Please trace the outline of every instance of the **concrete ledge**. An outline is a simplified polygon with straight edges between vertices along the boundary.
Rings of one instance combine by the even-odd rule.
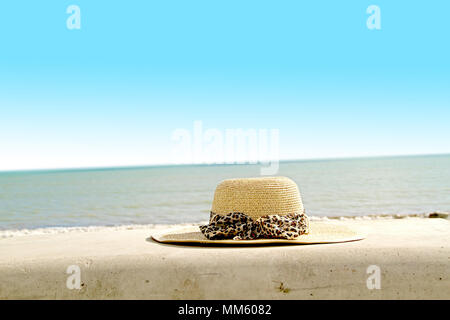
[[[345,299],[450,299],[450,222],[444,219],[408,218],[402,219],[353,220],[342,222],[359,228],[368,233],[368,239],[349,243],[297,246],[237,247],[197,247],[158,244],[149,238],[153,230],[109,230],[46,235],[28,235],[0,240],[0,299],[7,299]],[[368,277],[367,268],[371,265],[378,265],[381,271],[381,289],[368,290],[366,282]],[[78,265],[81,271],[81,289],[67,289],[66,282],[69,276],[66,272],[69,265]]]

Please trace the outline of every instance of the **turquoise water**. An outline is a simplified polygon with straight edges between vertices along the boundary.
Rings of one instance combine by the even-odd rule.
[[[259,176],[260,165],[218,165],[213,166],[177,166],[116,169],[17,172],[0,172],[0,230],[46,227],[101,226],[136,224],[169,224],[207,221],[215,186],[224,178]],[[434,211],[450,211],[450,155],[378,158],[281,162],[278,175],[291,177],[299,185],[307,213],[313,216],[346,216],[350,215],[427,213]]]

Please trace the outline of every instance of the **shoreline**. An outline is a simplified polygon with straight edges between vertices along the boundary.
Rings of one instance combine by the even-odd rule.
[[[41,227],[17,229],[8,229],[0,230],[0,241],[2,239],[28,235],[36,235],[55,234],[79,232],[93,232],[105,230],[117,231],[122,230],[160,229],[185,226],[193,226],[207,224],[207,220],[194,223],[162,224],[134,224],[114,225],[110,226],[106,225],[92,226],[51,227]],[[449,212],[438,212],[419,214],[372,214],[361,216],[311,216],[309,217],[311,221],[334,220],[367,220],[392,219],[425,218],[423,219],[434,218],[438,218],[449,219]]]

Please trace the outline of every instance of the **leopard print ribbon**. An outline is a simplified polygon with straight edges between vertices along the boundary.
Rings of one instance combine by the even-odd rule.
[[[204,236],[211,240],[229,239],[238,240],[251,240],[261,238],[275,238],[292,240],[303,234],[309,233],[309,220],[305,213],[289,215],[269,215],[261,217],[255,220],[243,213],[236,212],[223,215],[219,215],[211,212],[209,225],[204,225],[199,227]]]

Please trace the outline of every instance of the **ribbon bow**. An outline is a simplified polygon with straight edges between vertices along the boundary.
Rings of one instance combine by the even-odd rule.
[[[210,240],[230,239],[237,240],[251,240],[259,238],[278,238],[292,240],[303,234],[309,233],[309,219],[304,213],[291,215],[269,215],[261,217],[255,220],[243,213],[236,212],[223,215],[215,214],[211,211],[210,221],[208,225],[199,226],[201,232]]]

